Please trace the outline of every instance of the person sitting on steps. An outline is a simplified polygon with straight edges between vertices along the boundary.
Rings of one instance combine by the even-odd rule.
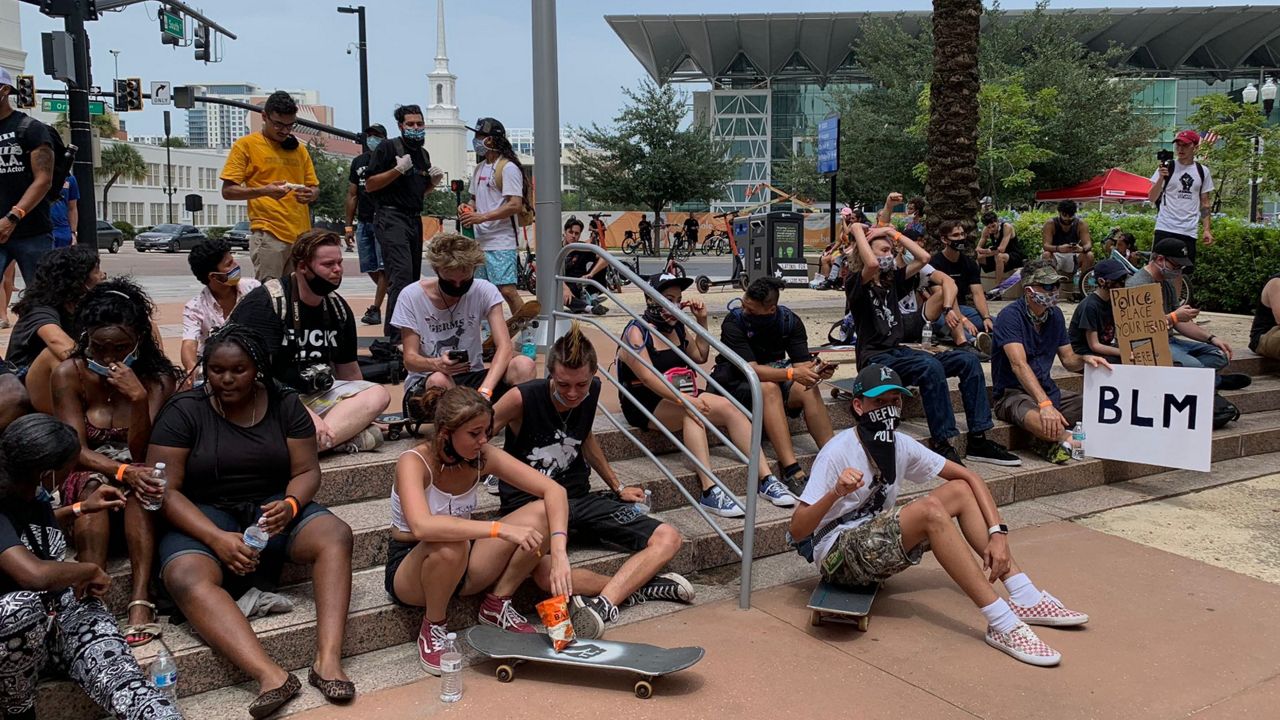
[[[1250,331],[1249,349],[1261,356],[1275,360],[1280,360],[1280,326],[1280,272],[1268,278],[1259,294],[1254,317]]]
[[[981,269],[988,272],[994,271],[994,280],[997,286],[1003,282],[1007,272],[1021,268],[1025,261],[1025,257],[1017,237],[1016,230],[1012,224],[1002,221],[994,211],[988,211],[982,215],[983,230],[978,242],[976,251]]]
[[[562,299],[564,306],[572,312],[581,314],[590,313],[597,315],[605,315],[609,310],[602,304],[606,297],[596,294],[595,288],[578,283],[564,282],[562,288]],[[565,259],[565,276],[592,279],[605,286],[605,272],[608,267],[608,262],[596,253],[588,251],[574,251]],[[580,242],[584,224],[575,216],[571,216],[564,225],[563,244],[567,245]]]
[[[601,387],[596,351],[576,323],[551,346],[546,363],[550,377],[528,381],[501,399],[495,407],[494,429],[506,429],[504,449],[513,456],[545,474],[565,489],[568,497],[568,526],[575,543],[605,544],[635,553],[610,577],[580,568],[572,569],[574,592],[570,610],[576,636],[586,639],[601,637],[607,624],[616,621],[620,605],[653,600],[693,602],[694,588],[685,578],[673,572],[658,574],[680,549],[684,539],[674,527],[650,517],[633,505],[644,499],[643,487],[622,486],[593,431]],[[514,512],[536,499],[505,481],[500,485],[502,513]],[[555,563],[545,557],[532,577],[543,590],[555,592]],[[594,470],[611,490],[599,492],[590,491],[590,470]]]
[[[449,600],[455,595],[470,596],[487,590],[479,611],[478,622],[516,633],[535,633],[534,627],[512,607],[512,595],[546,556],[548,588],[554,595],[570,595],[573,591],[567,550],[567,504],[563,487],[488,441],[494,426],[494,409],[487,399],[471,388],[432,386],[423,397],[423,411],[435,421],[432,437],[400,455],[391,496],[391,535],[385,569],[385,588],[396,604],[426,608],[417,641],[421,665],[428,674],[440,675]],[[536,499],[492,521],[472,520],[482,472],[501,477],[503,482]]]
[[[931,451],[899,429],[903,398],[912,396],[894,369],[873,362],[862,369],[855,380],[851,404],[856,426],[840,433],[819,452],[789,529],[806,558],[817,565],[824,581],[849,589],[881,582],[919,563],[924,552],[932,551],[939,564],[980,610],[987,622],[986,643],[1019,660],[1039,667],[1059,664],[1061,656],[1040,639],[1028,625],[1059,627],[1083,625],[1090,617],[1068,608],[1048,592],[1040,591],[1014,560],[1009,547],[1008,532],[986,483],[977,474]],[[946,482],[927,495],[899,508],[896,504],[903,482],[929,483],[939,476]],[[1005,585],[1010,600],[1000,597],[990,586],[998,579]],[[974,560],[974,552],[981,556],[981,566]]]
[[[1056,216],[1045,221],[1042,227],[1043,258],[1048,261],[1057,272],[1066,278],[1078,277],[1089,270],[1094,264],[1089,224],[1077,217],[1078,206],[1073,200],[1064,200],[1058,203]]]
[[[198,379],[198,360],[202,353],[204,342],[215,329],[224,325],[234,309],[246,294],[261,284],[255,278],[242,278],[242,269],[231,252],[230,245],[223,239],[207,239],[196,245],[189,253],[188,262],[195,277],[205,287],[185,304],[183,311],[183,333],[180,353],[183,370],[186,374],[183,389],[189,389]]]

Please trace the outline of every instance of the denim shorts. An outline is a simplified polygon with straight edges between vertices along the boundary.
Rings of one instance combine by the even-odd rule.
[[[358,222],[355,233],[356,244],[359,260],[359,268],[361,272],[366,274],[384,270],[384,264],[380,246],[376,239],[375,232],[376,223],[372,220]]]
[[[514,249],[508,250],[484,251],[485,264],[476,268],[475,277],[485,279],[498,286],[507,285],[515,285],[517,281],[517,261],[518,251]]]

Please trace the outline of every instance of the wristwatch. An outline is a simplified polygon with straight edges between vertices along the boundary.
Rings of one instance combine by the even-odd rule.
[[[5,218],[15,225],[19,224],[21,217],[11,211],[5,215]]]
[[[1009,527],[1005,524],[992,525],[988,530],[989,537],[999,533],[1007,535],[1009,532]]]

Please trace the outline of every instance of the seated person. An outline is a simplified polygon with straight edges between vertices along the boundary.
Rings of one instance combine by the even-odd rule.
[[[1024,264],[1025,259],[1013,225],[1003,221],[993,212],[988,211],[982,217],[984,228],[978,242],[976,251],[981,269],[987,272],[994,271],[994,279],[997,286],[1004,280],[1006,272],[1019,268]]]
[[[1180,304],[1178,291],[1183,273],[1193,269],[1186,243],[1179,238],[1163,238],[1154,245],[1149,262],[1126,280],[1126,286],[1131,287],[1153,283],[1160,283],[1164,314],[1169,323],[1169,342],[1174,366],[1183,367],[1205,367],[1215,371],[1215,390],[1234,390],[1246,387],[1252,382],[1248,375],[1237,373],[1221,373],[1232,357],[1230,343],[1194,322],[1200,311],[1190,306]]]
[[[936,354],[903,345],[904,324],[900,306],[901,295],[912,292],[913,278],[930,255],[909,238],[890,228],[873,228],[870,241],[860,225],[854,228],[858,251],[857,272],[851,276],[847,304],[854,319],[858,364],[863,367],[872,362],[895,369],[910,384],[919,386],[930,433],[929,448],[956,464],[962,464],[959,452],[951,445],[951,438],[958,435],[947,377],[958,377],[968,427],[967,456],[977,461],[1006,466],[1020,466],[1021,460],[984,434],[994,427],[984,374],[978,356],[960,348]],[[913,256],[913,262],[905,267],[897,265],[894,243],[898,243]]]
[[[852,404],[856,427],[841,432],[817,455],[808,484],[790,523],[791,536],[802,540],[825,581],[848,588],[879,583],[919,563],[924,552],[931,550],[940,565],[980,610],[987,622],[986,643],[1022,662],[1040,666],[1058,665],[1061,655],[1039,639],[1029,625],[1075,626],[1087,623],[1089,616],[1069,609],[1047,592],[1040,591],[1011,557],[1007,530],[986,483],[977,474],[932,452],[898,429],[904,397],[912,395],[893,369],[873,363],[863,368],[855,380]],[[901,507],[895,505],[904,481],[929,484],[937,476],[946,481],[926,496]],[[1001,598],[990,585],[1000,579],[1011,598]],[[974,560],[974,553],[981,557],[981,567]]]
[[[721,323],[721,341],[754,369],[760,381],[763,407],[753,408],[748,380],[722,355],[717,355],[712,378],[748,412],[761,412],[764,431],[774,448],[784,483],[793,495],[798,495],[807,477],[795,456],[788,418],[803,415],[810,434],[820,449],[834,434],[819,382],[834,374],[834,365],[823,370],[816,367],[810,350],[805,323],[787,307],[779,305],[779,297],[784,285],[780,279],[760,276],[748,286],[738,307],[732,309]],[[708,392],[722,394],[718,388],[711,386]]]
[[[1271,359],[1280,360],[1280,330],[1276,330],[1280,323],[1280,272],[1268,278],[1261,291],[1250,331],[1249,349],[1260,355]]]
[[[336,292],[343,277],[341,238],[334,232],[316,228],[301,235],[292,246],[289,266],[295,270],[278,279],[271,279],[245,296],[232,312],[229,321],[245,325],[259,334],[271,350],[272,376],[299,392],[316,430],[319,449],[351,453],[373,450],[382,443],[382,431],[370,424],[391,402],[386,388],[364,380],[358,363],[355,318],[346,300]]]
[[[1111,257],[1113,252],[1118,254],[1135,267],[1139,267],[1145,263],[1138,253],[1136,240],[1132,234],[1115,227],[1104,241],[1104,252],[1107,257]]]
[[[1027,264],[1023,272],[1023,294],[999,313],[995,326],[992,366],[994,408],[997,418],[1021,427],[1036,438],[1033,446],[1045,459],[1057,464],[1066,464],[1071,458],[1071,430],[1082,418],[1082,399],[1080,394],[1060,389],[1050,376],[1054,358],[1058,357],[1065,369],[1080,373],[1085,365],[1110,369],[1110,364],[1100,355],[1079,355],[1071,348],[1062,311],[1057,307],[1061,277],[1047,260],[1035,260]]]
[[[682,441],[706,468],[711,468],[709,444],[704,421],[728,430],[731,441],[744,453],[750,452],[751,420],[725,397],[705,392],[705,381],[700,381],[690,365],[674,351],[675,346],[700,365],[710,357],[707,341],[686,331],[685,325],[659,305],[646,298],[645,323],[633,321],[623,330],[623,341],[637,352],[640,358],[619,349],[618,377],[640,404],[620,395],[619,400],[623,414],[631,425],[640,429],[651,427],[648,412],[665,428],[682,433]],[[699,300],[682,301],[682,294],[693,282],[692,278],[658,274],[649,279],[650,285],[676,306],[688,309],[702,327],[706,328],[707,312]],[[736,500],[695,467],[702,493],[700,503],[708,512],[724,517],[741,517],[745,514]],[[770,471],[768,462],[761,451],[757,490],[761,498],[780,507],[793,507],[796,501]],[[683,391],[674,391],[646,366],[646,361]],[[696,414],[681,402],[681,393],[697,410]]]
[[[268,716],[299,693],[300,681],[269,658],[235,599],[251,587],[275,587],[285,560],[311,566],[316,618],[316,653],[308,679],[330,701],[352,700],[356,689],[342,669],[341,654],[351,591],[352,533],[347,524],[313,501],[321,482],[313,423],[297,392],[275,380],[267,346],[255,332],[233,322],[216,331],[206,342],[201,362],[206,385],[174,395],[157,418],[147,457],[149,463],[166,463],[168,488],[162,511],[169,528],[159,543],[160,576],[167,591],[199,636],[216,652],[257,682],[259,695],[248,708],[254,719]],[[271,537],[261,552],[244,543],[244,531],[255,523]]]
[[[917,343],[922,342],[925,323],[934,324],[942,315],[942,307],[952,307],[944,321],[949,329],[950,335],[958,347],[967,344],[966,333],[976,335],[977,331],[973,324],[955,309],[958,290],[954,282],[948,275],[938,272],[926,261],[913,280],[910,276],[898,302],[903,325],[902,342]],[[898,242],[895,251],[897,267],[907,268],[915,262],[915,256]],[[904,236],[919,244],[919,235],[913,232],[903,232]],[[866,234],[870,237],[877,232],[873,230]]]
[[[592,313],[596,315],[607,315],[608,309],[603,306],[604,297],[596,294],[595,288],[575,283],[565,282],[562,289],[562,299],[565,307],[576,313]],[[565,276],[593,279],[604,285],[605,281],[604,274],[608,266],[607,261],[593,252],[585,251],[576,251],[569,254],[565,261]],[[563,244],[567,245],[580,242],[584,224],[573,215],[564,224]]]
[[[494,410],[488,400],[469,387],[431,387],[423,398],[424,410],[433,420],[434,432],[430,438],[399,456],[391,499],[391,534],[385,572],[385,589],[396,604],[426,608],[417,641],[422,668],[429,674],[440,676],[449,600],[455,595],[470,596],[487,590],[479,611],[478,622],[516,633],[534,633],[534,627],[512,607],[512,596],[546,554],[550,566],[551,594],[572,594],[566,535],[568,512],[564,488],[489,442]],[[494,521],[472,520],[481,473],[495,475],[514,488],[538,498]]]
[[[1069,279],[1090,269],[1094,262],[1090,232],[1088,223],[1076,217],[1078,206],[1074,201],[1064,200],[1058,203],[1058,215],[1047,220],[1042,227],[1042,236],[1043,256],[1059,274]]]
[[[12,371],[9,365],[0,357],[0,432],[15,420],[31,412],[32,408],[27,391],[23,384]]]
[[[603,543],[635,553],[610,578],[578,567],[572,570],[573,597],[570,610],[575,632],[580,639],[602,637],[606,624],[617,620],[618,606],[631,601],[661,600],[693,602],[693,585],[676,573],[657,574],[674,556],[684,542],[678,530],[643,513],[632,504],[644,499],[641,487],[622,487],[592,431],[602,384],[595,376],[598,366],[595,349],[576,324],[552,345],[546,361],[549,377],[525,382],[495,404],[494,432],[506,428],[504,450],[562,486],[568,497],[568,528],[577,543]],[[504,479],[500,486],[502,514],[514,513],[536,501],[535,497]],[[533,579],[545,592],[559,591],[557,560],[543,557]],[[594,470],[611,490],[607,492],[590,491],[590,470]]]
[[[943,245],[943,252],[931,254],[929,262],[935,269],[951,277],[957,288],[956,308],[944,306],[943,315],[934,324],[934,333],[936,337],[950,336],[953,322],[949,317],[954,309],[970,322],[979,332],[972,334],[965,330],[965,341],[956,347],[967,352],[977,351],[980,356],[989,356],[991,347],[989,334],[992,328],[992,321],[981,283],[981,271],[975,259],[963,253],[968,243],[968,233],[963,224],[957,221],[944,221],[938,228]]]
[[[1115,322],[1111,304],[1112,290],[1123,287],[1130,274],[1119,260],[1108,258],[1098,263],[1093,270],[1097,288],[1078,304],[1069,323],[1068,335],[1073,351],[1078,355],[1097,355],[1120,361],[1121,353],[1117,345]]]
[[[100,598],[108,591],[112,578],[95,562],[67,561],[61,525],[75,518],[120,511],[126,502],[118,488],[102,485],[84,500],[54,510],[47,499],[42,499],[42,476],[63,472],[76,463],[80,447],[75,431],[47,414],[30,414],[13,422],[0,437],[0,600],[0,642],[6,650],[0,660],[0,704],[5,718],[36,718],[37,685],[41,677],[69,677],[106,713],[121,720],[149,719],[180,720],[183,716],[173,700],[152,686],[116,628],[115,619]]]
[[[246,294],[261,284],[255,279],[242,277],[241,267],[232,255],[230,245],[223,239],[207,239],[192,248],[187,260],[195,277],[205,287],[184,305],[181,356],[183,369],[187,376],[184,385],[188,389],[198,377],[198,358],[202,355],[204,342],[215,329],[224,325],[238,303]]]
[[[147,599],[156,548],[155,513],[142,505],[164,492],[151,481],[152,467],[143,464],[156,415],[175,388],[179,374],[153,334],[152,314],[155,308],[143,290],[129,278],[116,278],[99,284],[78,303],[75,324],[84,331],[76,350],[53,371],[52,386],[56,417],[77,431],[81,447],[77,465],[60,483],[61,498],[64,505],[86,500],[100,486],[114,483],[133,490],[122,513],[78,516],[71,527],[78,558],[105,568],[111,536],[123,532],[132,571],[132,588],[125,631],[129,646],[144,645],[160,635],[155,606]]]
[[[819,268],[810,284],[810,288],[819,290],[836,289],[844,289],[844,269],[853,246],[851,228],[854,223],[854,214],[851,208],[845,207],[840,210],[841,222],[837,239],[826,247],[819,257]]]

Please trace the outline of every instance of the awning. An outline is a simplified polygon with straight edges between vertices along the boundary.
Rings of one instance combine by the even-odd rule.
[[[1149,179],[1123,170],[1113,168],[1096,177],[1074,186],[1037,192],[1034,199],[1038,202],[1055,202],[1065,200],[1073,200],[1079,202],[1146,202],[1152,185]]]

